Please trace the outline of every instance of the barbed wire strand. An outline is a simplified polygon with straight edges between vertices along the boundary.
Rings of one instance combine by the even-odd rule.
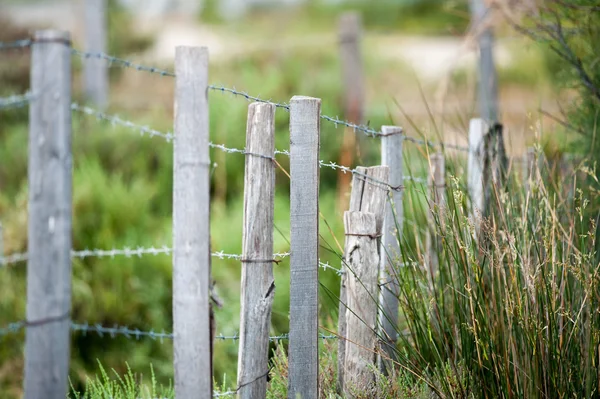
[[[171,254],[173,249],[164,245],[163,247],[142,247],[132,248],[126,247],[119,249],[112,249],[108,250],[102,249],[87,249],[75,251],[71,251],[71,258],[76,258],[83,259],[92,257],[101,258],[107,257],[111,258],[120,257],[120,256],[129,258],[136,257],[140,257],[147,255]],[[0,265],[3,266],[26,261],[28,260],[28,252],[22,252],[0,257]],[[243,255],[237,254],[231,254],[221,251],[211,253],[211,256],[220,259],[228,259],[241,260]],[[273,259],[282,259],[290,256],[289,252],[273,253]]]
[[[107,336],[113,339],[120,336],[130,339],[134,339],[149,338],[162,341],[166,339],[172,340],[175,336],[174,333],[165,332],[164,330],[160,331],[151,330],[147,331],[120,325],[115,325],[111,327],[102,325],[97,323],[93,324],[87,322],[81,323],[71,322],[70,329],[75,332],[80,332],[84,334],[92,333],[102,337]],[[9,323],[6,327],[0,328],[0,336],[17,333],[29,325],[35,327],[55,322],[57,321],[52,319],[42,323],[29,323],[25,321],[21,321]],[[237,332],[233,335],[228,336],[221,334],[215,336],[215,340],[229,340],[236,341],[241,338]],[[289,334],[285,333],[277,336],[269,336],[270,342],[285,340],[289,340]],[[327,335],[320,333],[318,339],[337,339],[335,335]]]
[[[17,108],[24,107],[28,105],[32,98],[30,93],[26,93],[21,95],[13,95],[6,97],[0,98],[0,109]]]
[[[75,49],[71,49],[72,54],[80,57],[84,59],[93,58],[103,59],[107,61],[112,65],[119,65],[124,67],[170,77],[176,77],[174,72],[156,67],[143,65],[129,60],[113,56],[100,52],[88,52]],[[289,111],[289,104],[264,100],[257,96],[253,96],[246,92],[223,86],[215,85],[208,85],[210,90],[228,93],[241,97],[249,101],[254,101],[272,104],[279,108]],[[359,131],[369,136],[375,137],[384,135],[380,131],[370,128],[369,126],[357,124],[331,116],[325,115],[320,115],[320,118],[334,124],[335,127],[344,126],[350,128],[355,132]],[[407,136],[404,136],[406,140],[421,145],[435,146],[451,148],[463,151],[469,151],[468,147],[452,144],[436,143]],[[34,41],[30,39],[25,39],[9,42],[0,42],[0,50],[29,47]]]
[[[162,76],[174,77],[176,76],[174,72],[155,67],[147,66],[99,52],[97,53],[81,51],[76,49],[72,49],[72,53],[83,58],[98,58],[106,60],[110,63],[137,70],[158,74]],[[249,101],[253,101],[271,104],[279,108],[289,111],[290,107],[288,103],[275,102],[270,100],[266,100],[243,91],[221,85],[212,85],[208,85],[209,90],[232,94],[235,96],[241,97]],[[368,126],[357,124],[331,116],[321,114],[320,118],[334,124],[335,127],[344,126],[350,128],[355,132],[361,132],[369,136],[375,137],[384,135],[379,131]],[[428,145],[433,147],[442,146],[455,149],[468,151],[468,147],[465,147],[452,144],[434,143],[430,141],[404,136],[406,140],[421,145]]]
[[[33,40],[29,39],[22,39],[13,41],[5,42],[0,42],[0,50],[6,50],[30,47],[33,42]]]
[[[119,125],[133,130],[137,130],[141,135],[147,135],[151,137],[162,137],[168,142],[174,141],[175,136],[172,132],[165,133],[146,126],[139,125],[131,121],[127,120],[115,115],[110,115],[87,106],[82,106],[73,102],[71,109],[81,112],[88,115],[93,116],[100,120],[104,120],[114,125]],[[387,183],[345,166],[336,164],[335,162],[326,162],[320,159],[319,163],[320,167],[325,167],[349,173],[356,174],[369,180],[383,185],[393,190],[403,190],[403,186],[394,187]],[[212,148],[218,149],[227,153],[234,153],[255,155],[270,159],[271,157],[259,154],[248,153],[245,149],[229,148],[222,144],[215,144],[210,141],[209,146]],[[411,181],[426,183],[425,179],[408,176],[403,177]],[[283,155],[290,156],[289,150],[275,150],[276,155]]]

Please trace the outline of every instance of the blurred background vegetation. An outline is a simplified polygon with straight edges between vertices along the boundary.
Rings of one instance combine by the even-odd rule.
[[[322,113],[343,117],[343,92],[336,36],[338,15],[347,10],[358,10],[364,23],[363,53],[367,91],[366,122],[373,127],[393,124],[404,126],[408,135],[465,143],[469,118],[476,114],[473,66],[461,65],[428,80],[402,54],[407,38],[443,44],[452,39],[458,48],[470,24],[467,1],[345,2],[334,4],[314,0],[291,8],[255,8],[232,22],[218,13],[217,0],[208,1],[192,22],[247,49],[222,57],[211,57],[210,82],[240,89],[265,98],[285,102],[298,93],[323,98]],[[136,133],[74,112],[73,117],[74,190],[73,241],[74,249],[171,246],[172,168],[172,146],[161,139],[142,137]],[[549,154],[584,148],[596,154],[597,94],[582,83],[576,67],[552,50],[552,40],[528,40],[500,17],[497,30],[502,47],[516,62],[498,64],[502,118],[508,133],[509,154],[519,157],[536,138],[544,143]],[[73,260],[73,320],[111,326],[116,324],[144,330],[171,331],[171,264],[169,256]],[[0,110],[0,214],[5,254],[27,250],[27,109]],[[99,370],[97,361],[124,374],[127,362],[135,372],[149,373],[151,363],[157,379],[166,384],[172,376],[172,344],[165,342],[73,334],[71,377],[76,388]],[[111,68],[111,104],[108,111],[163,131],[172,129],[173,79],[116,67]],[[215,167],[212,173],[212,248],[229,253],[240,253],[244,156],[210,150]],[[171,63],[144,57],[161,39],[155,31],[139,29],[136,14],[109,0],[109,54],[156,63],[172,69]],[[229,95],[210,92],[211,141],[231,147],[244,148],[247,102]],[[321,221],[322,260],[339,266],[339,252],[334,241],[343,242],[342,212],[336,203],[337,174],[329,169],[322,169],[320,208],[326,219]],[[234,261],[213,259],[213,278],[225,306],[217,311],[217,332],[232,336],[238,330],[240,265]],[[599,48],[598,14],[565,10],[559,17],[571,26],[583,19],[582,33],[572,38],[577,58],[590,73],[596,88],[600,78],[595,67]],[[0,269],[0,326],[25,318],[25,263]],[[24,333],[0,337],[0,396],[10,398],[21,396]],[[29,89],[29,60],[28,49],[0,53],[0,96],[22,93]],[[275,209],[275,250],[282,253],[289,249],[289,179],[278,170]],[[276,292],[273,313],[273,335],[288,332],[288,260],[275,266]],[[330,271],[320,270],[320,325],[336,329],[337,308],[338,277]],[[217,341],[215,348],[215,379],[236,381],[237,342]],[[321,160],[338,161],[344,130],[323,122],[321,136]],[[360,139],[354,166],[379,164],[379,143],[372,139]],[[1,20],[0,42],[27,37],[35,26],[16,25],[9,11]],[[413,175],[424,177],[428,166],[421,148],[406,145],[405,166]],[[278,108],[276,116],[276,148],[288,148],[288,115]],[[74,59],[74,99],[81,101],[80,60]],[[408,221],[423,222],[423,216],[406,212]],[[518,19],[527,29],[536,29],[534,20]],[[452,167],[457,175],[464,175],[463,160]],[[180,18],[163,22],[174,30]],[[423,58],[423,68],[431,68],[431,59]],[[424,198],[415,194],[407,207]],[[281,167],[288,170],[288,159],[280,158]],[[541,107],[553,116],[548,118],[538,113]],[[563,109],[561,105],[574,99],[573,105]],[[573,129],[585,131],[587,135],[573,134]],[[75,46],[81,48],[80,39],[75,35]],[[566,147],[573,140],[579,147]]]

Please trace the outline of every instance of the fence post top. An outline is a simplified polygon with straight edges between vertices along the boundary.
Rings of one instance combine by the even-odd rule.
[[[71,38],[70,32],[61,30],[51,29],[47,29],[43,30],[38,30],[34,32],[34,41],[39,42],[55,41],[64,42],[70,42]]]
[[[398,134],[402,134],[404,132],[403,131],[402,127],[391,125],[382,125],[381,127],[381,131],[384,136],[386,136]]]
[[[313,97],[300,95],[296,95],[292,97],[291,102],[291,103],[298,102],[303,102],[314,101],[320,103],[322,99]]]
[[[176,54],[177,54],[181,52],[193,53],[206,54],[208,55],[208,47],[204,46],[195,46],[179,45],[175,47],[175,50]]]
[[[268,110],[272,110],[274,111],[276,107],[275,104],[261,101],[257,101],[249,104],[248,108],[251,109],[255,109],[260,110],[264,109]]]

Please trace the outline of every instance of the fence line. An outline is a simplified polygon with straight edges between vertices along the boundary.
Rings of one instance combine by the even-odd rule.
[[[61,321],[66,338],[68,332],[93,333],[103,336],[133,338],[174,339],[175,386],[179,396],[189,396],[184,392],[212,392],[212,373],[208,379],[212,364],[212,339],[237,341],[241,336],[214,335],[210,327],[210,311],[206,298],[210,296],[210,256],[249,262],[247,256],[209,251],[210,233],[208,211],[210,203],[208,146],[230,153],[259,156],[273,160],[276,153],[290,156],[290,230],[292,253],[273,254],[290,256],[290,322],[290,333],[277,336],[264,335],[262,339],[272,341],[289,340],[289,395],[298,393],[311,398],[318,390],[318,339],[334,339],[338,337],[319,333],[318,318],[318,268],[334,271],[339,277],[344,275],[343,269],[334,267],[319,260],[319,220],[318,213],[319,168],[326,167],[360,176],[366,190],[373,190],[376,184],[365,184],[367,179],[380,185],[377,191],[404,190],[404,181],[428,184],[425,179],[397,173],[396,187],[363,173],[364,168],[351,169],[346,166],[319,160],[320,119],[373,136],[395,136],[419,145],[464,148],[459,146],[406,137],[401,129],[380,132],[373,129],[320,114],[320,99],[295,96],[290,104],[268,102],[238,90],[207,85],[207,50],[203,48],[178,47],[177,55],[176,73],[137,64],[101,53],[87,53],[72,49],[67,39],[34,46],[34,54],[48,46],[60,47],[70,67],[72,54],[89,58],[101,57],[122,66],[176,78],[176,103],[175,128],[177,133],[174,149],[174,240],[173,247],[102,250],[98,249],[75,251],[64,245],[63,259],[74,258],[132,256],[173,254],[173,315],[173,333],[137,330],[124,326],[108,326],[72,323],[68,309],[59,318],[44,314],[30,314],[28,305],[27,321],[11,323],[0,331],[7,334],[27,328],[27,335],[47,336],[44,325]],[[268,156],[209,142],[207,90],[220,91],[285,109],[290,112],[290,150],[274,151]],[[163,138],[168,142],[174,141],[176,136],[171,132],[166,133],[72,102],[70,98],[62,104],[67,111],[61,115],[71,133],[71,111],[77,111],[131,129],[138,130],[140,134]],[[372,243],[370,263],[378,263],[381,255],[377,252],[379,228],[367,231],[347,231],[347,237],[367,236]],[[382,278],[375,273],[372,279],[371,297],[382,287],[390,284],[391,280]],[[7,260],[29,260],[28,269],[36,258],[25,253],[0,258],[1,264],[6,264]],[[35,227],[49,218],[30,218],[29,234],[42,230]],[[42,291],[28,289],[28,302],[33,297],[45,299]],[[31,243],[30,254],[41,253],[43,245]],[[43,31],[41,37],[45,34],[68,37],[65,32]],[[34,61],[32,71],[38,71],[43,63]],[[34,351],[25,358],[36,364]],[[47,64],[53,57],[39,57]],[[247,384],[238,384],[239,388],[232,392],[236,393]],[[203,370],[201,378],[192,371]],[[381,211],[380,202],[372,211]],[[36,129],[32,129],[29,137],[35,137]],[[267,264],[264,254],[258,260]],[[410,223],[401,223],[399,230]],[[376,309],[369,314],[376,318]],[[35,160],[48,158],[36,156]]]

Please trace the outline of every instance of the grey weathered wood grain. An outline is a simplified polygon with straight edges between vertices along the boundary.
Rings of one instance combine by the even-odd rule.
[[[486,153],[485,137],[489,129],[488,124],[481,118],[470,119],[469,136],[469,143],[468,166],[467,172],[468,174],[468,190],[471,204],[470,213],[470,220],[475,225],[475,229],[478,234],[480,223],[485,212],[485,199],[484,174]]]
[[[209,316],[210,242],[210,231],[209,140],[209,121],[207,92],[208,76],[208,49],[181,46],[176,48],[175,65],[176,78],[175,87],[175,115],[173,225],[173,301],[175,393],[177,398],[210,398],[212,394],[212,381]]]
[[[246,151],[250,153],[246,155],[244,196],[242,252],[241,308],[240,315],[240,336],[237,385],[239,387],[238,398],[257,399],[266,397],[268,366],[269,338],[272,307],[275,291],[272,260],[273,248],[273,227],[275,172],[273,161],[253,154],[263,155],[272,158],[274,154],[274,127],[275,105],[262,103],[249,104],[247,121],[246,144]]]
[[[494,37],[491,25],[490,15],[490,11],[484,0],[470,0],[472,19],[472,25],[474,29],[474,33],[477,37],[479,48],[478,68],[479,72],[479,97],[478,95],[480,115],[486,122],[491,123],[498,121],[497,75],[494,60]]]
[[[346,397],[353,397],[352,392],[358,391],[367,394],[374,394],[375,384],[375,374],[374,369],[376,360],[377,340],[378,281],[379,257],[379,244],[377,228],[377,218],[375,214],[368,212],[355,212],[349,211],[344,213],[344,224],[346,236],[344,257],[347,269],[347,302],[346,317],[347,327],[346,352],[344,362],[344,381],[343,389]]]
[[[107,53],[107,0],[84,0],[84,29],[85,33],[84,46],[86,52],[97,53]],[[97,57],[88,57],[83,60],[84,66],[83,70],[84,90],[86,98],[98,108],[105,108],[108,102],[109,88],[108,61]]]
[[[295,95],[290,101],[290,197],[291,249],[290,266],[291,270],[290,293],[290,318],[288,399],[308,399],[317,398],[318,394],[318,246],[319,241],[318,214],[319,177],[320,99]]]
[[[381,345],[387,359],[396,359],[395,345],[397,340],[399,303],[398,302],[399,292],[398,278],[392,267],[400,262],[400,248],[399,243],[402,238],[403,214],[403,191],[394,190],[389,193],[385,207],[385,211],[381,252],[380,279],[383,284],[380,293],[380,312],[379,317],[380,335],[383,341]],[[381,149],[381,155],[382,165],[388,166],[390,171],[389,182],[392,187],[403,187],[403,143],[402,128],[395,126],[382,126]],[[380,357],[379,362],[380,370],[385,373],[389,362]]]
[[[51,30],[37,31],[32,49],[31,72],[31,90],[34,96],[30,106],[29,121],[29,153],[28,176],[29,185],[28,222],[27,309],[27,322],[40,324],[27,326],[25,348],[24,398],[29,399],[47,398],[52,399],[64,399],[67,394],[70,348],[71,273],[72,193],[71,95],[71,67],[70,36],[68,32]]]
[[[388,197],[389,187],[385,184],[389,179],[390,169],[386,166],[375,166],[373,167],[356,167],[357,173],[353,174],[352,183],[352,188],[350,200],[350,211],[359,211],[372,213],[376,219],[376,226],[377,234],[382,234],[384,211]],[[346,316],[348,292],[347,281],[352,271],[347,269],[345,262],[342,262],[341,270],[343,271],[341,281],[338,320],[338,335],[343,338],[338,341],[338,383],[338,391],[343,392],[345,370],[346,342],[344,338],[347,337],[347,314]],[[375,269],[371,272],[378,276],[378,269]]]
[[[444,218],[444,211],[446,203],[445,192],[445,159],[442,153],[431,154],[430,161],[431,170],[428,176],[428,181],[430,204],[430,210],[429,217],[430,229],[427,238],[427,248],[430,282],[432,282],[435,275],[438,271],[439,267],[439,254],[442,250],[441,239],[439,233],[439,228],[436,221],[436,215],[438,215],[437,219],[443,226]]]

